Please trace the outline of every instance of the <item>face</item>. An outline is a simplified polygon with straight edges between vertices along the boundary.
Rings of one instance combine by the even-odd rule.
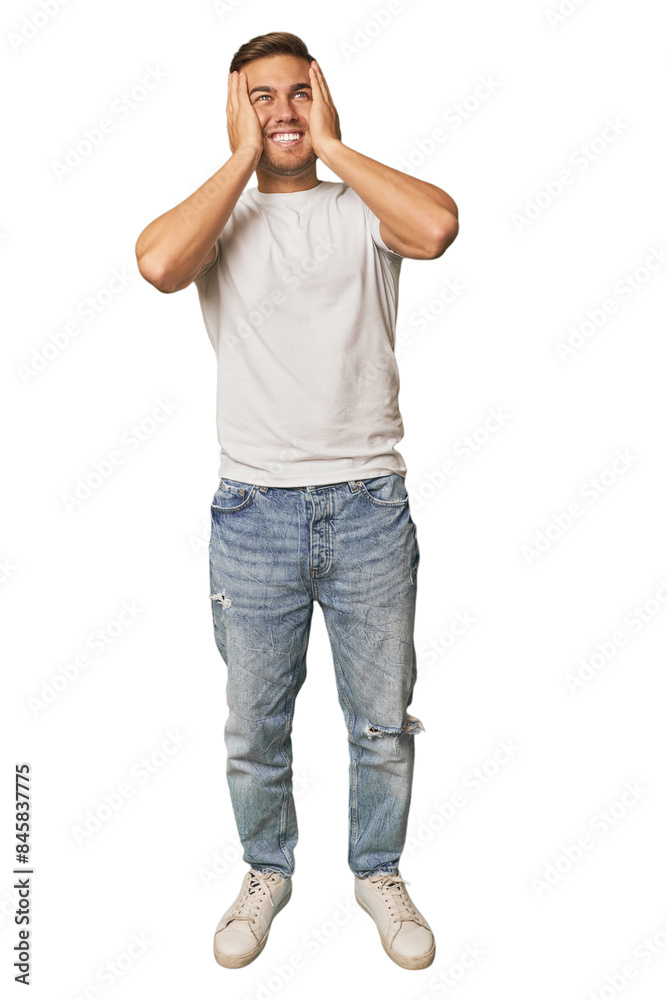
[[[309,61],[292,55],[276,55],[251,61],[242,68],[247,75],[250,101],[258,116],[264,137],[264,150],[257,167],[286,177],[304,172],[313,166],[317,159],[310,142],[309,123],[312,100],[312,92],[309,80]]]

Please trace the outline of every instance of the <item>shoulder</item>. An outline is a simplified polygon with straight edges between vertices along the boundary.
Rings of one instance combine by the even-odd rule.
[[[232,212],[232,218],[234,215],[238,216],[249,211],[255,211],[259,209],[260,205],[254,198],[254,192],[258,187],[253,188],[246,188],[237,200]]]
[[[368,208],[357,193],[346,182],[339,182],[330,184],[331,191],[330,192],[332,200],[340,212],[345,214],[349,217],[360,218],[366,217],[368,220]]]
[[[336,197],[343,209],[351,213],[365,216],[369,221],[371,213],[368,207],[355,190],[345,183],[341,182],[337,187]]]

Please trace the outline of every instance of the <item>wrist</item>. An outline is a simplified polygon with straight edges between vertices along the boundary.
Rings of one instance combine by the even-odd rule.
[[[335,157],[337,150],[343,147],[342,141],[333,135],[322,143],[318,144],[318,148],[317,153],[318,157],[326,166],[330,166],[329,159]]]
[[[253,169],[257,166],[263,151],[263,147],[248,146],[237,146],[232,153],[232,158],[240,163],[252,165]]]

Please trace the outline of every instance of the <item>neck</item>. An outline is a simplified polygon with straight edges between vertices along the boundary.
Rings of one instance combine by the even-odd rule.
[[[308,190],[317,186],[320,182],[316,173],[316,163],[302,173],[291,176],[277,174],[259,167],[256,168],[256,173],[258,189],[261,193],[287,193]]]

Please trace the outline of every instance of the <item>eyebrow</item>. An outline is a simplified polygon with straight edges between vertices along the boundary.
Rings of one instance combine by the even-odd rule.
[[[257,91],[276,93],[276,88],[265,85],[255,87],[249,92],[251,94]],[[294,84],[290,87],[290,91],[296,91],[304,89],[313,89],[309,83],[300,83],[298,84]]]

